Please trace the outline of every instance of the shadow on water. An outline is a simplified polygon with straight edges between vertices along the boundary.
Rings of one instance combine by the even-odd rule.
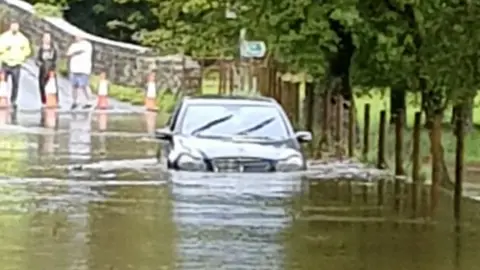
[[[314,164],[314,169],[305,174],[249,175],[222,175],[167,172],[154,161],[156,143],[144,139],[145,128],[140,125],[143,116],[111,116],[107,129],[99,128],[95,115],[84,114],[59,120],[58,132],[48,132],[37,125],[22,124],[30,132],[3,133],[0,137],[0,174],[5,175],[0,180],[0,261],[2,270],[45,269],[57,270],[72,269],[112,270],[131,269],[289,269],[293,270],[340,269],[399,269],[477,269],[480,262],[477,251],[480,246],[478,204],[466,199],[462,231],[454,232],[451,217],[451,195],[443,193],[434,226],[422,222],[392,222],[400,220],[411,220],[410,202],[406,198],[395,211],[391,184],[386,184],[385,199],[382,205],[378,205],[376,172],[351,163]],[[140,136],[126,136],[129,132]]]

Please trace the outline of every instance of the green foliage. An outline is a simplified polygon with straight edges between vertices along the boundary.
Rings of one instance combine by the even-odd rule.
[[[67,20],[88,32],[104,37],[116,40],[131,42],[135,41],[136,33],[143,29],[151,30],[158,28],[158,22],[150,11],[150,7],[146,1],[132,1],[132,3],[124,3],[120,0],[118,2],[110,0],[27,0],[32,4],[39,7],[37,13],[43,16],[53,16],[60,17],[62,12]]]
[[[430,106],[442,110],[450,103],[457,103],[471,97],[480,87],[479,79],[480,15],[480,1],[454,0],[432,0],[422,1],[400,0],[328,0],[324,1],[304,0],[277,0],[273,1],[233,0],[222,1],[214,0],[68,0],[57,2],[52,0],[32,1],[34,2],[67,6],[66,18],[89,31],[110,38],[125,40],[135,39],[142,44],[154,47],[163,54],[183,52],[198,56],[235,56],[238,52],[238,39],[241,28],[247,29],[247,40],[265,40],[268,50],[268,57],[280,63],[284,71],[308,73],[320,79],[330,76],[350,76],[349,83],[361,89],[407,89],[412,92],[430,93]],[[236,12],[236,19],[230,19],[226,17],[226,9]],[[353,50],[348,51],[349,43],[353,43]],[[368,94],[367,90],[358,94]]]
[[[69,4],[70,8],[66,14],[67,19],[77,25],[82,25],[86,31],[111,39],[130,42],[137,40],[139,31],[144,29],[149,30],[156,29],[159,25],[158,20],[152,15],[151,7],[148,2],[143,0],[139,1],[133,1],[130,3],[120,0],[85,0],[81,1],[73,1]]]
[[[35,14],[41,17],[63,17],[63,8],[60,6],[52,4],[46,3],[42,3],[38,2],[40,3],[36,3],[32,6],[34,7]]]
[[[31,0],[27,2],[29,2],[34,6],[39,4],[42,5],[47,5],[51,6],[64,7],[68,5],[70,1],[68,0]]]
[[[326,73],[328,58],[338,51],[337,45],[339,41],[337,34],[331,29],[329,19],[331,15],[335,17],[346,15],[345,20],[352,24],[357,18],[347,9],[336,8],[331,4],[320,5],[313,1],[304,1],[282,0],[278,1],[265,3],[254,1],[246,1],[249,8],[239,13],[246,18],[257,18],[253,20],[244,20],[248,25],[249,32],[253,33],[254,38],[261,38],[265,40],[268,48],[272,57],[287,67],[291,71],[297,72],[304,71],[311,74],[320,75]]]
[[[354,63],[354,82],[359,82],[363,85],[398,86],[415,91],[431,92],[436,99],[429,105],[439,109],[444,109],[450,101],[456,103],[466,96],[474,94],[479,87],[477,57],[477,48],[480,43],[478,28],[478,20],[480,12],[478,3],[463,3],[459,1],[436,1],[438,0],[405,2],[393,0],[388,0],[372,8],[372,1],[364,1],[360,7],[367,26],[362,29],[361,35],[362,39]]]
[[[145,29],[140,31],[138,36],[142,44],[157,48],[160,53],[177,53],[181,51],[191,54],[203,56],[209,56],[232,55],[237,50],[236,45],[238,42],[238,33],[240,29],[238,22],[225,18],[225,5],[224,1],[210,0],[163,0],[161,1],[146,1],[151,5],[152,11],[159,25],[156,29],[152,30]]]

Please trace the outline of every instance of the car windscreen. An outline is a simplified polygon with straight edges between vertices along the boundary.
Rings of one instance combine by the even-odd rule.
[[[204,136],[239,136],[265,138],[279,140],[287,139],[289,136],[285,121],[279,110],[274,106],[269,105],[219,104],[191,104],[186,107],[181,126],[181,134]]]

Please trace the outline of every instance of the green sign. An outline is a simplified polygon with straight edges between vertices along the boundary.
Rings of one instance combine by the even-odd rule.
[[[240,50],[241,57],[250,58],[261,58],[265,56],[266,52],[266,47],[265,42],[261,41],[243,41]]]

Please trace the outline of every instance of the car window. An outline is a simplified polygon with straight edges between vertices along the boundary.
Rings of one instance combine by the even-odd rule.
[[[203,135],[213,135],[230,136],[244,132],[240,135],[260,137],[268,137],[278,139],[285,139],[289,137],[289,133],[285,121],[280,112],[275,106],[267,105],[255,105],[235,104],[231,105],[209,104],[193,104],[186,106],[181,126],[181,133],[186,134],[190,134],[199,129],[203,129],[199,132]]]

